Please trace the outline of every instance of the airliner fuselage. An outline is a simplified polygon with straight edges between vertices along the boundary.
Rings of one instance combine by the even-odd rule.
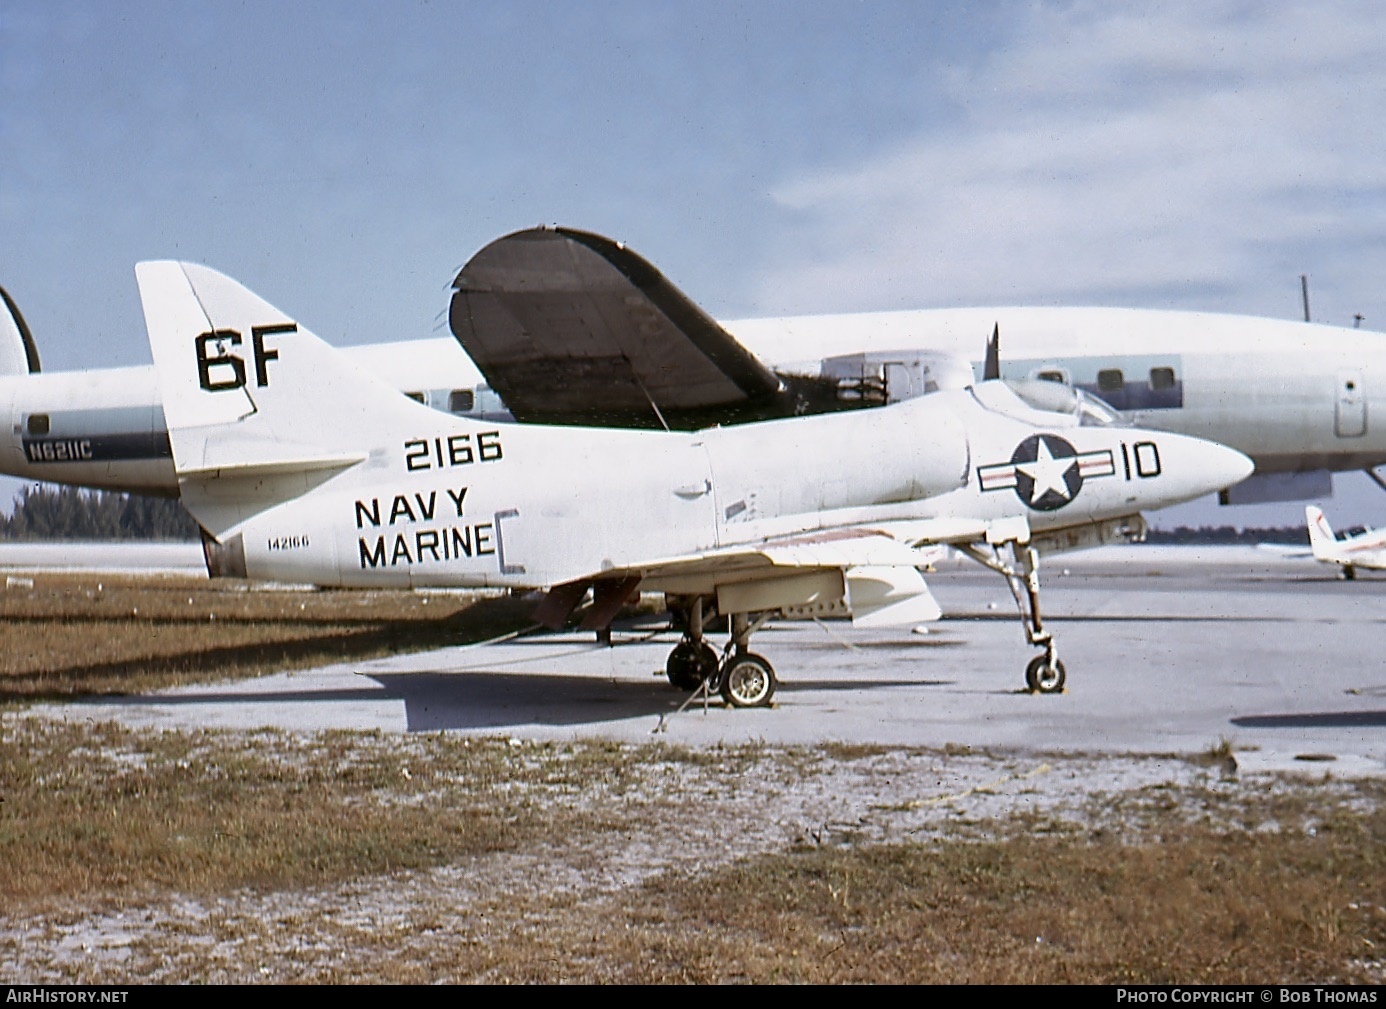
[[[1140,426],[1219,441],[1253,458],[1257,475],[1230,493],[1232,502],[1299,499],[1330,494],[1329,473],[1366,469],[1386,462],[1386,364],[1375,351],[1386,346],[1386,335],[1368,331],[1253,317],[1138,309],[1020,307],[951,309],[754,319],[723,324],[747,350],[782,373],[819,374],[828,360],[859,354],[892,402],[925,392],[908,363],[923,353],[951,355],[969,363],[979,378],[986,336],[999,329],[1003,379],[1050,381],[1095,394]],[[0,400],[10,414],[0,446],[0,472],[33,480],[164,495],[178,494],[153,367],[0,376]],[[487,402],[478,371],[454,339],[443,338],[344,348],[344,352],[413,398],[456,414],[496,416],[497,404]],[[240,380],[254,382],[255,365],[248,347]]]

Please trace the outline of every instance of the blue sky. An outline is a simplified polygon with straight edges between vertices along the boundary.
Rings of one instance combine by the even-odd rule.
[[[1300,317],[1300,274],[1309,274],[1314,319],[1386,329],[1386,13],[1373,4],[1159,3],[677,3],[669,2],[123,3],[4,0],[0,19],[0,281],[23,307],[49,371],[149,361],[133,271],[136,260],[169,257],[199,260],[237,278],[335,344],[444,335],[448,283],[463,262],[494,237],[552,221],[624,239],[716,317],[985,304],[1108,304]],[[1347,477],[1328,513],[1342,523],[1386,521],[1386,498],[1362,477]],[[1293,507],[1235,511],[1237,524],[1296,520]]]

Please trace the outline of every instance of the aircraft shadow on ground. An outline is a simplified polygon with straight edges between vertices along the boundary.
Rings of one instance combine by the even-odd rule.
[[[937,637],[917,636],[911,639],[853,640],[846,645],[839,641],[804,642],[796,643],[796,649],[808,652],[839,652],[846,656],[852,651],[904,651],[916,649],[941,649],[965,646],[967,641]]]
[[[1352,711],[1273,714],[1235,717],[1230,720],[1233,725],[1245,728],[1377,728],[1386,727],[1386,710]]]
[[[536,673],[470,671],[466,673],[429,673],[370,674],[385,690],[387,696],[405,701],[408,731],[434,731],[450,729],[506,728],[521,725],[566,726],[668,715],[687,702],[690,707],[701,707],[705,701],[670,686],[662,677],[651,677],[648,682]],[[780,682],[778,697],[802,691],[833,691],[944,685],[943,681],[929,681],[876,678]],[[724,709],[726,704],[716,695],[706,702],[709,707]]]
[[[350,705],[403,701],[407,732],[495,729],[502,730],[524,725],[569,726],[668,716],[687,701],[690,708],[703,706],[704,701],[669,686],[663,679],[653,677],[647,682],[540,673],[471,671],[467,672],[363,673],[363,686],[322,690],[202,691],[173,694],[92,698],[89,702],[126,707],[189,707],[202,705],[267,706],[277,709],[277,719],[282,719],[285,705],[308,704]],[[952,686],[954,681],[913,679],[847,678],[780,683],[779,696],[805,691],[855,691],[884,688]],[[725,703],[716,695],[706,703],[710,708],[725,709]],[[351,718],[350,712],[343,712],[343,722]]]

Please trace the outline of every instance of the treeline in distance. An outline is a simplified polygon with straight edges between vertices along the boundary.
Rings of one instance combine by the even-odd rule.
[[[74,487],[33,484],[25,487],[15,496],[11,515],[0,514],[0,540],[21,541],[50,540],[133,540],[196,541],[200,535],[197,525],[176,499],[80,489]]]

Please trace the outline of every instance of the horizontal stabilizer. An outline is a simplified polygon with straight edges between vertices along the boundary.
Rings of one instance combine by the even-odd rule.
[[[316,474],[325,471],[343,470],[367,458],[364,453],[343,453],[327,456],[317,452],[310,447],[297,447],[278,444],[273,447],[278,454],[277,458],[247,458],[236,463],[224,457],[210,467],[186,466],[178,473],[183,480],[242,479],[262,479],[300,473]]]

